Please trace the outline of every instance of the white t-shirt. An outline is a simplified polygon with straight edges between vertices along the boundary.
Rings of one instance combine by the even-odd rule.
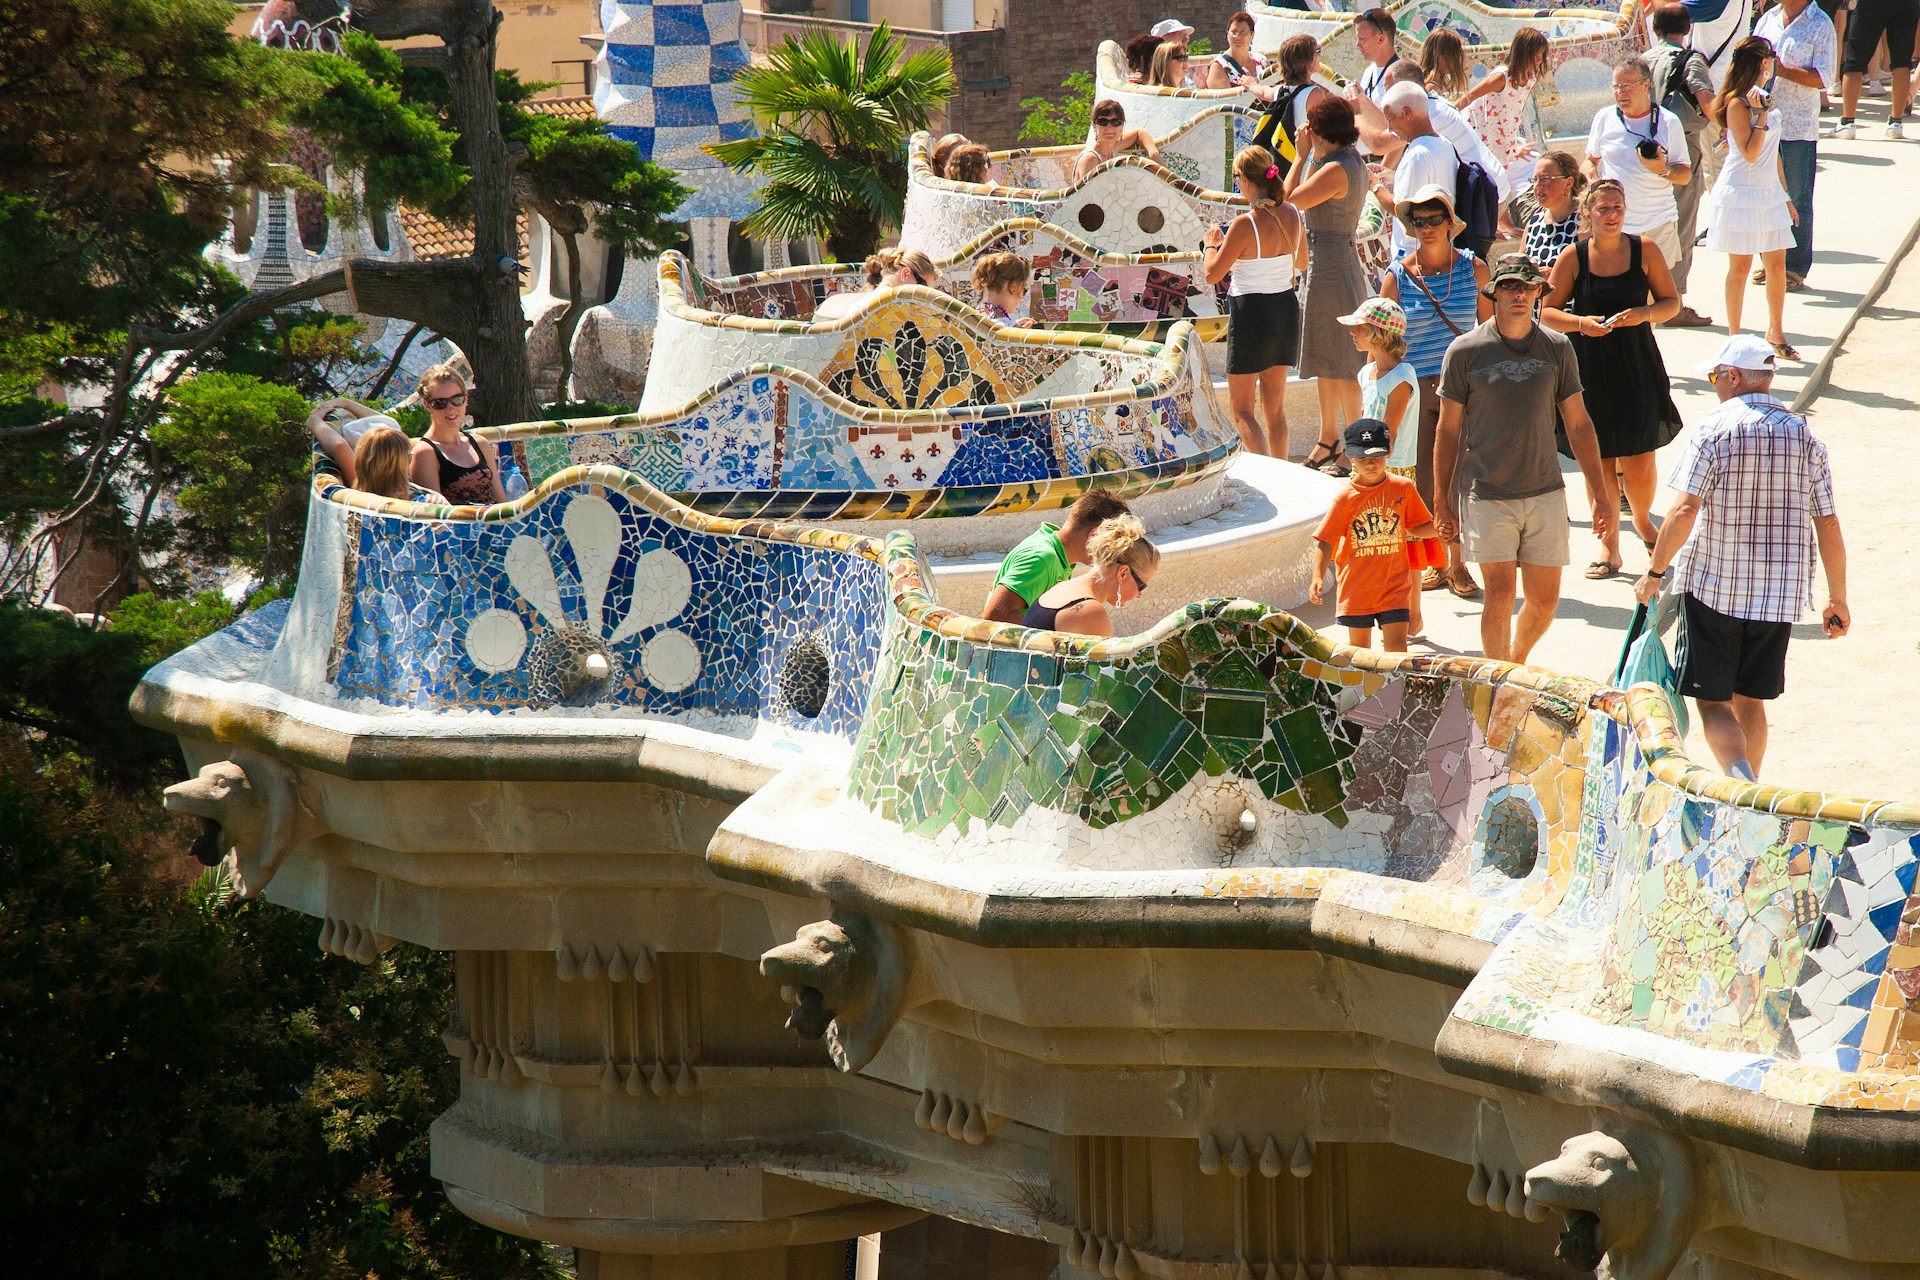
[[[1394,172],[1393,196],[1395,205],[1410,198],[1421,188],[1430,184],[1439,186],[1448,194],[1450,203],[1455,190],[1456,173],[1458,166],[1454,149],[1445,139],[1431,134],[1421,136],[1406,144]],[[1392,225],[1392,242],[1397,255],[1414,249],[1418,244],[1396,218]]]
[[[1498,159],[1463,114],[1439,96],[1428,93],[1429,118],[1435,133],[1452,145],[1461,157],[1480,165],[1496,185],[1499,199],[1503,203],[1512,197],[1511,187],[1505,163]]]
[[[1626,117],[1618,107],[1607,107],[1596,114],[1589,135],[1587,154],[1597,160],[1598,177],[1620,180],[1626,192],[1627,208],[1623,231],[1639,235],[1677,219],[1676,187],[1664,178],[1646,169],[1638,154],[1638,145],[1651,137],[1666,149],[1669,165],[1691,165],[1692,161],[1683,130],[1673,113],[1655,105],[1650,116]]]

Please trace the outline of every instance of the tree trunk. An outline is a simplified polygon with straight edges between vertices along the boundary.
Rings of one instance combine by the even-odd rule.
[[[571,341],[588,305],[584,298],[578,236],[571,227],[555,225],[550,220],[549,224],[562,241],[567,259],[568,305],[558,325],[560,375],[556,396],[560,400],[571,399],[570,381],[573,369]]]
[[[477,423],[488,424],[528,420],[537,415],[520,293],[514,163],[500,129],[495,81],[495,38],[500,17],[489,0],[361,0],[353,6],[353,26],[385,41],[436,35],[446,47],[442,70],[450,85],[452,118],[465,143],[473,213],[474,247],[471,259],[461,264],[467,287],[458,309],[460,321],[422,314],[425,300],[415,298],[412,311],[388,311],[366,306],[371,313],[423,321],[455,342],[467,354],[478,383],[473,412]],[[356,294],[364,303],[369,292],[359,284],[364,274],[374,274],[375,263],[354,263]]]

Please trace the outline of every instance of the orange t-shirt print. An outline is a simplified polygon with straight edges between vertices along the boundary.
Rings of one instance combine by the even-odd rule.
[[[1389,474],[1380,485],[1365,487],[1350,483],[1337,495],[1314,537],[1331,548],[1338,585],[1336,613],[1340,616],[1357,616],[1410,607],[1412,585],[1407,550],[1407,530],[1427,524],[1432,518],[1411,480]]]

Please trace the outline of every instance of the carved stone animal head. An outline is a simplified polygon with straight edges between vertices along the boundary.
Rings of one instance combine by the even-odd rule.
[[[1575,1270],[1590,1273],[1604,1262],[1613,1280],[1665,1280],[1687,1248],[1695,1229],[1697,1196],[1691,1153],[1683,1140],[1650,1128],[1610,1123],[1601,1130],[1575,1136],[1564,1142],[1559,1156],[1529,1170],[1524,1181],[1526,1198],[1563,1214],[1566,1225],[1557,1253]]]
[[[232,878],[240,895],[253,898],[262,891],[292,848],[325,832],[324,824],[300,801],[296,775],[280,761],[240,748],[230,759],[205,766],[194,779],[167,787],[163,800],[168,811],[195,815],[219,828],[215,839],[211,826],[196,847],[209,844],[216,856],[231,848],[233,858]]]
[[[760,961],[761,974],[780,983],[782,995],[794,1007],[785,1024],[806,1039],[824,1039],[834,1063],[844,1072],[858,1071],[872,1060],[904,1009],[907,975],[900,941],[895,927],[836,909],[827,920],[802,926],[793,941],[765,952]]]

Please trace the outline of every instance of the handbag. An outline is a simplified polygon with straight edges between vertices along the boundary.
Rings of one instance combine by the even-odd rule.
[[[1679,628],[1685,628],[1678,609],[1671,608],[1674,596],[1662,595],[1653,606],[1641,604],[1637,608],[1613,676],[1613,685],[1623,689],[1642,683],[1654,684],[1667,694],[1677,732],[1685,736],[1689,722],[1684,699],[1679,694],[1679,671],[1671,660],[1661,634],[1664,615],[1673,615],[1670,621]],[[1684,644],[1683,634],[1676,633],[1676,651]]]

